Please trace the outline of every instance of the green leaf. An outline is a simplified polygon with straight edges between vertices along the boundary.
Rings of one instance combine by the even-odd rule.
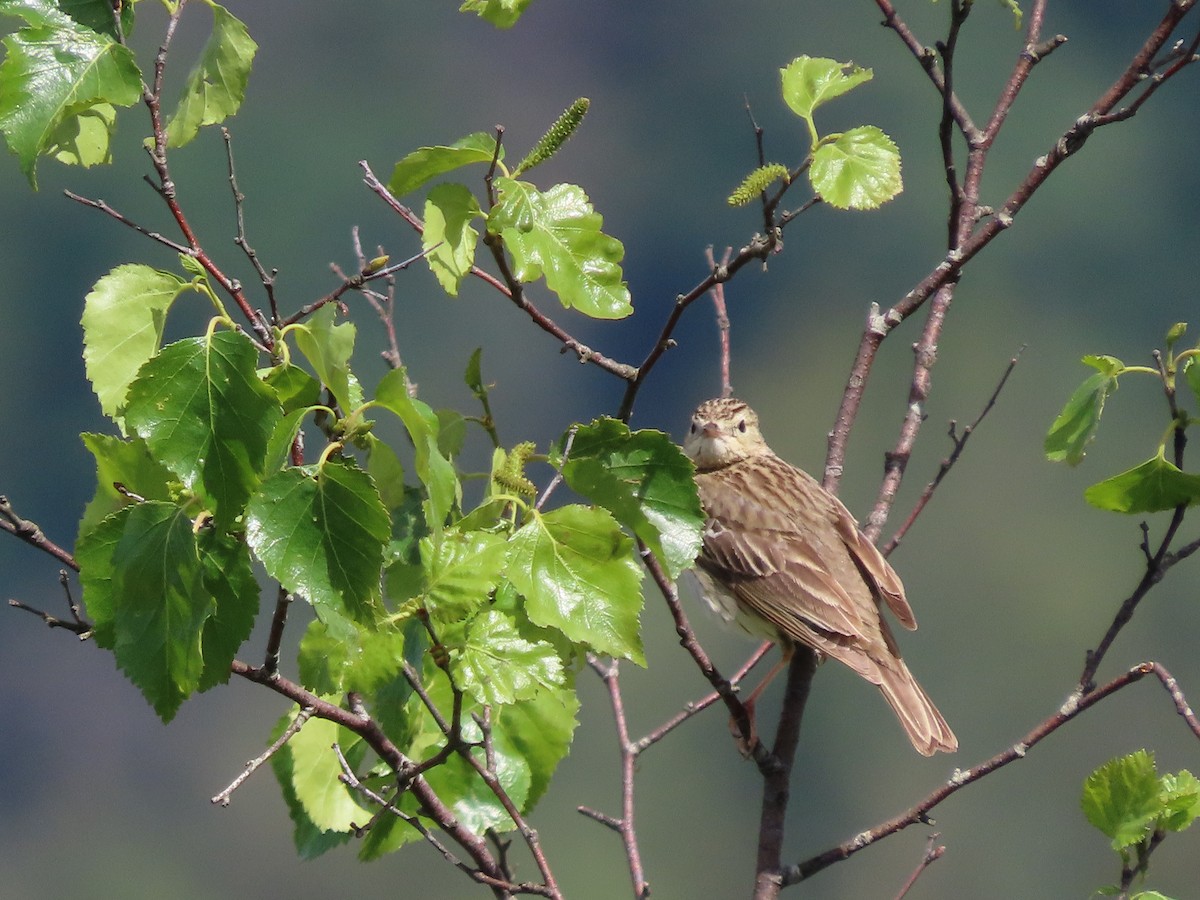
[[[638,619],[642,605],[640,589],[641,569],[634,557],[633,544],[607,511],[574,505],[557,509],[545,515],[535,514],[511,537],[507,577],[526,598],[528,618],[536,624],[556,628],[573,640],[585,643],[601,653],[630,659],[641,665],[645,665]]]
[[[1182,770],[1176,774],[1165,774],[1161,780],[1161,797],[1165,810],[1161,823],[1162,827],[1177,832],[1187,829],[1200,815],[1200,782],[1188,770]]]
[[[86,372],[105,414],[122,425],[119,414],[129,387],[141,366],[157,353],[161,343],[166,313],[178,295],[191,286],[173,274],[137,264],[126,264],[114,269],[98,281],[86,297],[81,323],[84,331],[84,356]]]
[[[274,390],[285,415],[301,408],[307,410],[320,402],[320,383],[300,367],[288,364],[282,364],[266,370],[264,381]]]
[[[532,0],[465,0],[460,7],[461,12],[473,12],[498,28],[503,29],[511,28],[518,20]]]
[[[484,605],[504,573],[508,547],[503,536],[480,531],[463,531],[448,529],[435,541],[431,536],[420,540],[420,556],[424,573],[424,584],[420,596],[433,621],[444,624],[461,621]]]
[[[1159,455],[1127,471],[1095,484],[1085,490],[1084,497],[1088,503],[1100,509],[1133,514],[1171,510],[1181,505],[1192,505],[1200,500],[1200,476],[1184,473],[1165,459],[1160,451]]]
[[[1050,461],[1064,461],[1073,466],[1081,462],[1085,455],[1087,446],[1095,436],[1106,399],[1118,387],[1115,374],[1101,371],[1087,378],[1072,395],[1052,425],[1044,441],[1045,456]],[[1085,357],[1085,362],[1095,357]]]
[[[1197,357],[1188,357],[1184,364],[1184,374],[1187,382],[1194,396],[1200,401],[1200,363],[1197,362]]]
[[[514,747],[523,757],[529,769],[531,778],[524,811],[528,813],[546,791],[558,763],[567,755],[578,723],[576,719],[581,704],[571,687],[544,688],[531,698],[516,704],[499,707],[494,713],[494,729],[499,729],[508,736]]]
[[[377,388],[375,402],[394,413],[402,420],[414,445],[414,464],[417,476],[427,491],[426,511],[427,525],[432,532],[442,528],[450,511],[461,499],[461,488],[453,465],[442,453],[439,446],[440,425],[437,416],[426,403],[409,396],[403,369],[395,369],[385,375]]]
[[[462,279],[470,272],[473,265],[479,233],[469,223],[483,213],[475,197],[464,185],[454,183],[436,185],[429,193],[424,210],[425,227],[422,237],[422,247],[431,270],[448,295],[457,296]]]
[[[173,479],[172,474],[151,456],[144,442],[138,438],[123,440],[113,436],[89,433],[83,433],[80,438],[96,460],[97,474],[97,488],[94,496],[85,509],[77,532],[81,536],[95,529],[104,518],[134,501],[114,488],[114,483],[120,483],[130,492],[146,499],[167,501],[171,499],[170,483]]]
[[[464,381],[475,397],[481,400],[486,399],[489,386],[483,382],[481,370],[481,359],[482,347],[477,347],[472,353],[464,373]]]
[[[230,666],[238,650],[250,636],[259,608],[259,588],[251,567],[250,555],[244,542],[208,528],[199,537],[198,542],[205,589],[213,596],[216,606],[214,614],[205,621],[202,636],[203,671],[197,689],[202,692],[228,681],[231,675]]]
[[[612,512],[618,521],[630,528],[657,556],[672,579],[692,565],[700,548],[704,518],[695,485],[693,464],[664,433],[651,430],[632,431],[623,423],[609,417],[575,429],[567,459],[561,466],[565,478],[573,490]],[[568,439],[565,435],[558,445],[559,457]]]
[[[293,840],[301,859],[310,860],[352,839],[350,832],[326,831],[319,828],[306,813],[293,786],[293,762],[289,743],[285,745],[271,756],[270,761],[273,771],[280,786],[282,795],[294,825]],[[278,740],[293,720],[295,713],[284,715],[278,722],[272,732],[271,741]]]
[[[67,15],[49,0],[3,0],[0,4],[0,15],[16,15],[28,25],[2,39],[7,52],[0,68],[0,127],[32,187],[37,189],[36,162],[40,155],[58,156],[63,162],[85,165],[107,160],[113,120],[112,107],[136,104],[142,97],[141,75],[132,52],[105,33],[98,33]],[[82,115],[87,121],[74,121]]]
[[[227,527],[240,513],[262,476],[269,438],[281,414],[273,391],[263,384],[256,374],[257,352],[246,335],[231,331],[221,331],[171,344],[142,366],[128,393],[124,412],[127,425],[145,441],[154,457],[179,477],[188,489],[200,492],[214,504],[213,512],[219,524]]]
[[[823,143],[814,150],[809,176],[814,189],[824,201],[839,209],[874,209],[892,199],[903,190],[899,149],[888,135],[875,126],[859,126],[845,132],[829,143]]]
[[[265,566],[269,575],[290,591],[303,594],[320,612],[326,610],[371,626],[380,612],[380,582],[384,546],[390,534],[390,519],[369,476],[348,460],[329,459],[320,467],[288,468],[268,478],[246,508],[246,534],[248,543]]]
[[[602,217],[596,213],[583,190],[575,185],[559,184],[544,192],[538,191],[534,185],[509,178],[499,178],[494,182],[500,201],[489,213],[487,226],[490,233],[501,235],[513,259],[513,273],[521,282],[531,282],[545,275],[547,285],[559,298],[564,307],[575,308],[592,318],[613,319],[622,318],[632,313],[629,291],[622,279],[621,260],[625,252],[621,242],[601,231]]]
[[[308,719],[288,743],[291,757],[291,784],[306,815],[317,828],[323,831],[352,831],[354,824],[364,822],[370,815],[357,803],[351,789],[338,779],[343,770],[332,747],[336,742],[352,766],[363,759],[365,747],[360,738],[334,722],[314,717]],[[331,702],[336,704],[337,698],[325,697]]]
[[[385,508],[389,510],[397,509],[406,502],[407,488],[404,482],[404,473],[403,466],[396,452],[387,443],[370,433],[366,436],[367,456],[367,471],[375,483]]]
[[[851,62],[844,63],[831,59],[800,56],[781,69],[782,93],[785,101],[795,114],[811,121],[813,113],[820,106],[870,80],[873,76],[872,70],[862,68]]]
[[[497,152],[497,139],[495,135],[484,132],[477,132],[462,138],[447,146],[425,146],[408,154],[396,164],[388,185],[389,190],[395,197],[400,197],[416,189],[432,179],[464,166],[476,163],[490,163]],[[504,158],[503,149],[501,145],[499,160]]]
[[[530,642],[521,637],[513,620],[497,610],[488,610],[470,621],[462,645],[452,659],[451,664],[456,683],[482,703],[493,705],[509,704],[532,697],[544,688],[560,687],[564,680],[562,662],[553,646],[544,642]]]
[[[1159,780],[1156,774],[1153,755],[1143,749],[1127,756],[1111,760],[1093,772],[1085,782],[1082,798],[1083,810],[1090,823],[1111,839],[1113,850],[1121,850],[1142,840],[1149,826],[1163,810]]]
[[[202,636],[206,621],[215,613],[216,603],[208,590],[191,520],[174,504],[150,501],[121,509],[79,540],[77,550],[85,603],[95,625],[96,644],[113,650],[118,665],[140,690],[165,723],[171,720],[184,700],[199,688],[203,669]]]
[[[354,348],[356,329],[352,323],[335,324],[335,304],[325,304],[303,323],[294,326],[288,331],[295,334],[297,347],[313,367],[322,384],[328,387],[344,413],[352,412],[363,404],[362,388],[348,366]]]
[[[1131,900],[1171,900],[1173,899],[1157,891],[1141,891],[1131,896]]]
[[[244,99],[246,87],[257,45],[249,35],[245,25],[220,5],[207,0],[213,14],[213,30],[196,67],[190,74],[179,102],[167,125],[168,145],[174,147],[182,147],[196,137],[201,127],[220,123],[237,112]]]

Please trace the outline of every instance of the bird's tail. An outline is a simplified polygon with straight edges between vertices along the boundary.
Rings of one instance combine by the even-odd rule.
[[[957,739],[942,715],[915,679],[902,659],[897,658],[887,664],[879,666],[879,688],[895,713],[916,750],[927,757],[937,751],[952,752],[958,749]]]

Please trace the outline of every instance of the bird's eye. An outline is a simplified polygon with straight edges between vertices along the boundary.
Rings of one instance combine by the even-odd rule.
[[[747,429],[746,423],[744,419],[738,421],[738,429],[740,433],[745,433]]]

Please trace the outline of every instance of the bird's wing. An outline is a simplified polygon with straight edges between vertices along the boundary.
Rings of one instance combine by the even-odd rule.
[[[856,565],[880,598],[884,600],[902,625],[909,630],[915,630],[917,626],[914,614],[906,598],[903,586],[898,575],[873,543],[867,539],[859,529],[856,521],[846,507],[836,497],[828,496],[834,505],[835,525]]]

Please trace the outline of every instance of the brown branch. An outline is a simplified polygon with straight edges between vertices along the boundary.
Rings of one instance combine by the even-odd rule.
[[[73,555],[48,538],[37,523],[19,516],[6,495],[0,495],[0,531],[6,531],[26,543],[48,554],[75,571],[79,571],[79,565]]]
[[[589,665],[601,678],[607,690],[614,717],[621,760],[622,812],[619,818],[608,817],[589,809],[585,814],[613,828],[621,837],[633,886],[633,896],[639,900],[645,900],[650,894],[650,886],[645,876],[635,824],[634,778],[639,748],[630,738],[619,677],[619,664],[616,660],[602,664],[594,654],[589,653],[587,659]]]
[[[782,854],[792,770],[802,720],[817,663],[816,652],[797,645],[788,672],[788,680],[771,758],[774,763],[764,774],[763,796],[759,829],[754,898],[758,900],[775,900],[785,883],[781,877]]]
[[[1149,661],[1135,666],[1103,686],[1087,694],[1074,691],[1058,711],[1041,722],[1019,741],[1005,750],[965,771],[957,770],[951,779],[907,811],[851,838],[840,845],[782,871],[780,877],[783,885],[795,884],[808,878],[832,864],[848,858],[863,849],[913,824],[929,822],[929,812],[954,793],[1005,766],[1026,756],[1029,750],[1077,716],[1109,696],[1151,674],[1158,679],[1171,698],[1177,712],[1195,736],[1200,740],[1200,723],[1172,675],[1157,662]]]
[[[581,363],[591,363],[620,378],[628,380],[637,373],[631,366],[614,360],[578,341],[552,319],[540,311],[526,296],[523,285],[513,277],[505,261],[501,269],[508,274],[503,278],[498,278],[477,266],[472,266],[471,274],[485,282],[508,298],[519,308],[528,315],[535,325],[554,337],[563,345],[564,350],[575,354]],[[410,226],[419,234],[424,234],[424,224],[414,212],[395,198],[388,189],[375,175],[365,160],[358,163],[364,174],[364,183]]]
[[[143,101],[150,115],[153,146],[146,149],[157,178],[157,182],[146,176],[146,181],[165,203],[187,245],[187,254],[193,257],[215,283],[232,298],[255,333],[260,343],[269,350],[274,344],[271,330],[250,304],[239,282],[225,274],[203,248],[178,201],[176,186],[170,174],[167,158],[167,137],[161,109],[161,98],[168,51],[186,4],[180,1],[170,13],[163,40],[154,59],[153,76],[150,85],[143,84]]]
[[[127,217],[111,206],[104,200],[87,198],[72,191],[64,189],[63,193],[67,198],[83,205],[97,210],[115,219],[120,223],[146,237],[165,246],[179,254],[191,257],[192,253],[190,248],[182,244],[172,241],[159,233],[148,229]]]
[[[721,397],[733,397],[733,389],[730,376],[731,355],[730,350],[730,324],[722,283],[716,283],[710,291],[715,309],[720,346]],[[725,248],[720,265],[716,262],[711,245],[706,248],[705,256],[711,270],[715,270],[719,267],[728,267],[732,253],[732,247]]]
[[[503,874],[484,839],[469,830],[445,804],[421,775],[411,775],[416,766],[382,731],[373,719],[359,715],[328,702],[291,681],[263,668],[257,668],[235,659],[231,665],[231,673],[254,683],[262,685],[304,707],[311,706],[315,716],[335,723],[358,735],[401,780],[407,783],[426,813],[468,854],[480,869],[480,875],[503,883]],[[498,896],[504,896],[503,892],[492,885]]]

